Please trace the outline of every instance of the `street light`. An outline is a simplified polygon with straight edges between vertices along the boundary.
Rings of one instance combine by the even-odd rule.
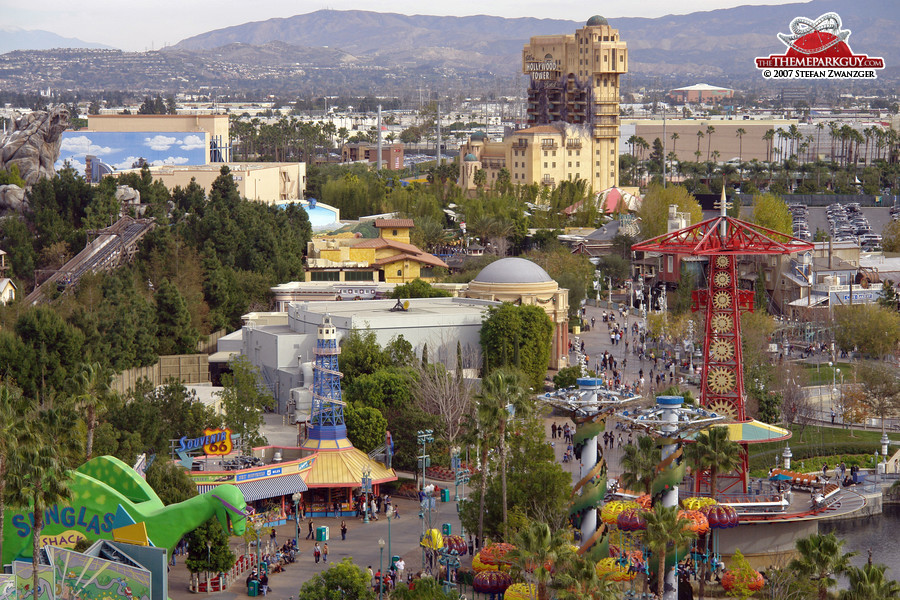
[[[388,551],[390,560],[393,561],[393,557],[391,547],[391,528],[392,514],[393,510],[389,509],[387,514],[388,530]]]
[[[363,469],[362,478],[362,487],[361,491],[363,495],[364,501],[363,511],[364,515],[364,523],[369,523],[369,505],[368,494],[370,493],[372,485],[371,472],[371,467],[368,466]]]
[[[418,443],[422,445],[422,454],[419,458],[421,463],[422,473],[422,480],[421,489],[424,490],[425,484],[425,471],[429,457],[426,453],[426,444],[434,441],[433,434],[433,430],[429,429],[427,430],[421,430],[417,431],[417,435]]]
[[[294,503],[295,517],[295,547],[299,547],[299,504],[302,498],[302,492],[297,492],[292,495],[292,499]]]
[[[382,600],[383,596],[383,590],[384,586],[385,574],[383,568],[383,555],[385,543],[384,539],[379,539],[378,542],[380,549],[380,556],[379,569],[381,573],[381,579],[379,587],[379,600]]]

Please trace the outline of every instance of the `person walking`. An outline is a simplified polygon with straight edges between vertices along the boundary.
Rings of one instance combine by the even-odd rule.
[[[345,521],[342,520],[340,528],[341,532],[342,540],[346,540],[347,527]]]
[[[370,586],[374,588],[374,573],[371,565],[370,564],[367,568],[367,573],[369,577],[370,581]]]
[[[403,572],[405,569],[405,562],[401,557],[395,564],[397,572],[398,577],[396,578],[400,581],[402,581]]]
[[[312,519],[311,518],[308,524],[308,534],[305,539],[309,540],[310,539],[314,539],[314,523]]]
[[[323,562],[327,563],[328,550],[328,546],[327,542],[323,544],[322,552]]]
[[[260,575],[258,585],[259,583],[259,590],[263,596],[266,596],[269,590],[268,581],[268,575],[264,572]]]
[[[321,549],[317,541],[314,546],[313,553],[314,558],[316,563],[319,563],[321,555]]]

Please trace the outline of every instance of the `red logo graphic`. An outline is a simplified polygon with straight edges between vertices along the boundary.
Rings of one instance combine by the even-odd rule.
[[[756,65],[766,79],[798,79],[803,78],[826,79],[876,79],[875,71],[885,68],[883,58],[853,53],[847,42],[851,32],[843,29],[841,20],[838,14],[832,12],[821,15],[816,21],[803,17],[797,17],[790,24],[790,33],[778,33],[777,36],[787,47],[785,54],[756,58]]]

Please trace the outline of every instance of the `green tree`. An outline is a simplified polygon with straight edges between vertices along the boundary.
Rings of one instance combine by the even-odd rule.
[[[877,301],[878,305],[886,309],[896,311],[900,308],[900,297],[897,293],[891,280],[887,280],[883,282],[881,298],[880,296]]]
[[[390,295],[390,298],[399,299],[446,297],[451,295],[448,291],[435,288],[421,279],[417,278],[410,282],[396,286]]]
[[[670,550],[679,549],[686,545],[695,538],[696,534],[688,529],[689,521],[678,514],[678,507],[664,507],[661,503],[657,503],[652,510],[645,512],[645,518],[647,526],[644,536],[644,542],[649,548],[657,561],[657,594],[659,598],[663,597],[666,555]]]
[[[485,365],[485,372],[489,374],[494,369],[506,366],[513,366],[525,372],[529,386],[537,390],[542,389],[542,385],[549,363],[553,325],[545,311],[537,306],[518,306],[507,302],[499,307],[492,307],[482,326],[480,336]]]
[[[638,212],[638,216],[641,220],[641,234],[643,238],[651,238],[666,233],[670,205],[676,205],[678,211],[688,213],[690,217],[690,224],[696,224],[702,220],[702,210],[698,202],[683,186],[668,186],[664,188],[654,183],[645,195],[641,206]]]
[[[313,578],[302,584],[298,594],[298,600],[375,600],[375,592],[369,586],[369,578],[365,571],[355,565],[350,557],[345,557],[341,562],[335,564],[323,572],[316,574]]]
[[[797,574],[814,582],[818,590],[818,596],[820,600],[827,600],[829,588],[837,584],[836,576],[845,572],[850,565],[849,559],[856,554],[855,552],[843,553],[844,541],[837,538],[833,532],[826,535],[814,534],[796,541],[796,547],[798,556],[789,562],[789,568]]]
[[[834,307],[834,315],[836,327],[835,339],[840,349],[850,351],[857,349],[866,357],[881,358],[894,352],[900,339],[900,315],[895,311],[888,310],[875,304],[856,304]]]
[[[559,600],[620,600],[620,591],[616,584],[606,579],[602,579],[598,576],[594,560],[573,553],[564,563],[558,566],[558,572],[555,576],[552,586]]]
[[[582,369],[580,365],[562,368],[553,377],[554,388],[557,390],[575,386],[579,377],[583,376]]]
[[[411,373],[408,368],[382,367],[373,373],[360,375],[344,388],[343,395],[346,402],[357,403],[361,406],[368,406],[385,412],[389,407],[401,405],[410,402],[412,398],[411,385]]]
[[[657,467],[661,461],[661,450],[652,437],[645,435],[637,438],[637,445],[625,445],[621,460],[622,474],[619,481],[621,486],[630,490],[640,490],[650,495],[652,483],[657,474]]]
[[[147,470],[146,477],[147,482],[165,505],[176,504],[198,495],[197,487],[184,468],[175,463],[156,459]]]
[[[504,539],[509,539],[507,507],[507,446],[506,439],[508,422],[512,415],[526,418],[533,408],[534,400],[529,392],[526,374],[515,369],[500,368],[493,371],[483,379],[481,391],[477,398],[479,421],[485,423],[494,423],[499,441],[501,487],[502,517]]]
[[[517,532],[512,541],[515,547],[506,557],[510,561],[512,572],[527,583],[535,585],[537,590],[537,600],[548,600],[554,572],[574,554],[568,534],[565,530],[552,531],[546,523],[532,522]]]
[[[106,411],[108,407],[110,388],[113,376],[111,370],[96,362],[91,364],[82,365],[80,372],[75,375],[77,393],[74,399],[76,410],[82,414],[82,419],[85,423],[87,432],[86,438],[85,453],[86,461],[92,457],[94,431],[99,423],[99,419]]]
[[[18,448],[18,435],[24,426],[21,420],[22,406],[22,398],[20,389],[5,381],[0,381],[0,558],[3,554],[4,521],[7,493],[7,485],[10,478],[9,470]]]
[[[361,406],[357,403],[350,403],[344,408],[344,413],[347,430],[347,436],[353,446],[367,453],[384,443],[386,438],[387,420],[379,409],[368,406]]]
[[[340,368],[344,376],[344,385],[348,386],[352,384],[355,378],[361,375],[374,373],[388,364],[384,353],[378,343],[374,332],[369,329],[362,330],[354,329],[341,342]]]
[[[267,444],[265,437],[259,432],[263,424],[263,411],[273,405],[273,399],[269,392],[263,388],[259,369],[251,363],[245,355],[239,355],[229,361],[230,372],[222,375],[223,388],[218,394],[221,399],[225,413],[225,424],[233,433],[241,436],[242,450],[249,454],[251,448]]]
[[[729,571],[734,574],[734,587],[726,594],[730,597],[738,598],[741,600],[746,600],[754,595],[754,591],[750,589],[750,584],[755,580],[757,573],[751,566],[740,550],[736,550],[731,560]]]
[[[719,474],[732,472],[741,465],[741,448],[739,444],[730,440],[728,436],[728,427],[714,426],[698,434],[695,439],[697,450],[702,467],[709,470],[710,484],[710,494],[714,498],[718,495],[717,482]]]
[[[234,565],[236,557],[229,546],[229,537],[217,519],[213,517],[196,529],[187,534],[188,554],[185,564],[189,572],[195,574],[203,572],[207,572],[207,580],[211,573],[227,572]]]
[[[893,220],[884,226],[882,234],[882,247],[885,252],[900,252],[900,221],[893,221]]]
[[[752,222],[765,228],[779,232],[788,236],[792,235],[792,217],[785,202],[780,196],[770,193],[764,194],[757,194],[753,196],[753,211]]]
[[[867,563],[861,568],[850,566],[845,571],[850,585],[849,589],[840,591],[839,600],[891,600],[900,598],[900,582],[885,578],[886,565]]]
[[[432,577],[424,577],[417,580],[411,590],[407,585],[398,583],[397,587],[390,592],[390,600],[457,600],[459,596],[455,591],[444,592],[443,583]]]
[[[159,353],[163,355],[174,354],[187,354],[195,352],[199,334],[192,324],[190,314],[187,309],[184,299],[179,291],[168,279],[164,279],[160,284],[155,296],[159,346]]]
[[[569,316],[577,316],[581,303],[593,290],[594,267],[587,256],[579,254],[574,254],[567,248],[558,243],[547,246],[543,251],[532,251],[524,256],[542,267],[559,286],[569,290]],[[618,277],[624,278],[622,263],[611,260],[600,264],[611,267],[609,274],[613,276],[614,280]]]
[[[882,435],[886,433],[886,419],[894,414],[900,403],[900,379],[898,379],[898,370],[888,363],[879,361],[862,361],[856,365],[856,380],[861,381],[866,398],[866,402],[872,414],[877,415],[881,422]]]

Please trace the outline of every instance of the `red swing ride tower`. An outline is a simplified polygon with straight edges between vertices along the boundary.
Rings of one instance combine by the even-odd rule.
[[[787,254],[813,250],[812,244],[745,221],[727,216],[727,203],[723,189],[719,216],[636,244],[631,248],[636,251],[708,257],[707,274],[708,288],[693,291],[694,311],[705,311],[705,334],[701,377],[700,406],[726,417],[726,421],[739,427],[729,427],[730,438],[742,445],[742,462],[736,477],[722,477],[733,481],[726,490],[741,482],[743,492],[747,493],[748,443],[789,438],[790,432],[777,433],[779,429],[751,420],[745,412],[746,397],[742,359],[741,313],[753,310],[754,290],[738,288],[737,260],[742,256]],[[697,477],[697,488],[704,476]]]

